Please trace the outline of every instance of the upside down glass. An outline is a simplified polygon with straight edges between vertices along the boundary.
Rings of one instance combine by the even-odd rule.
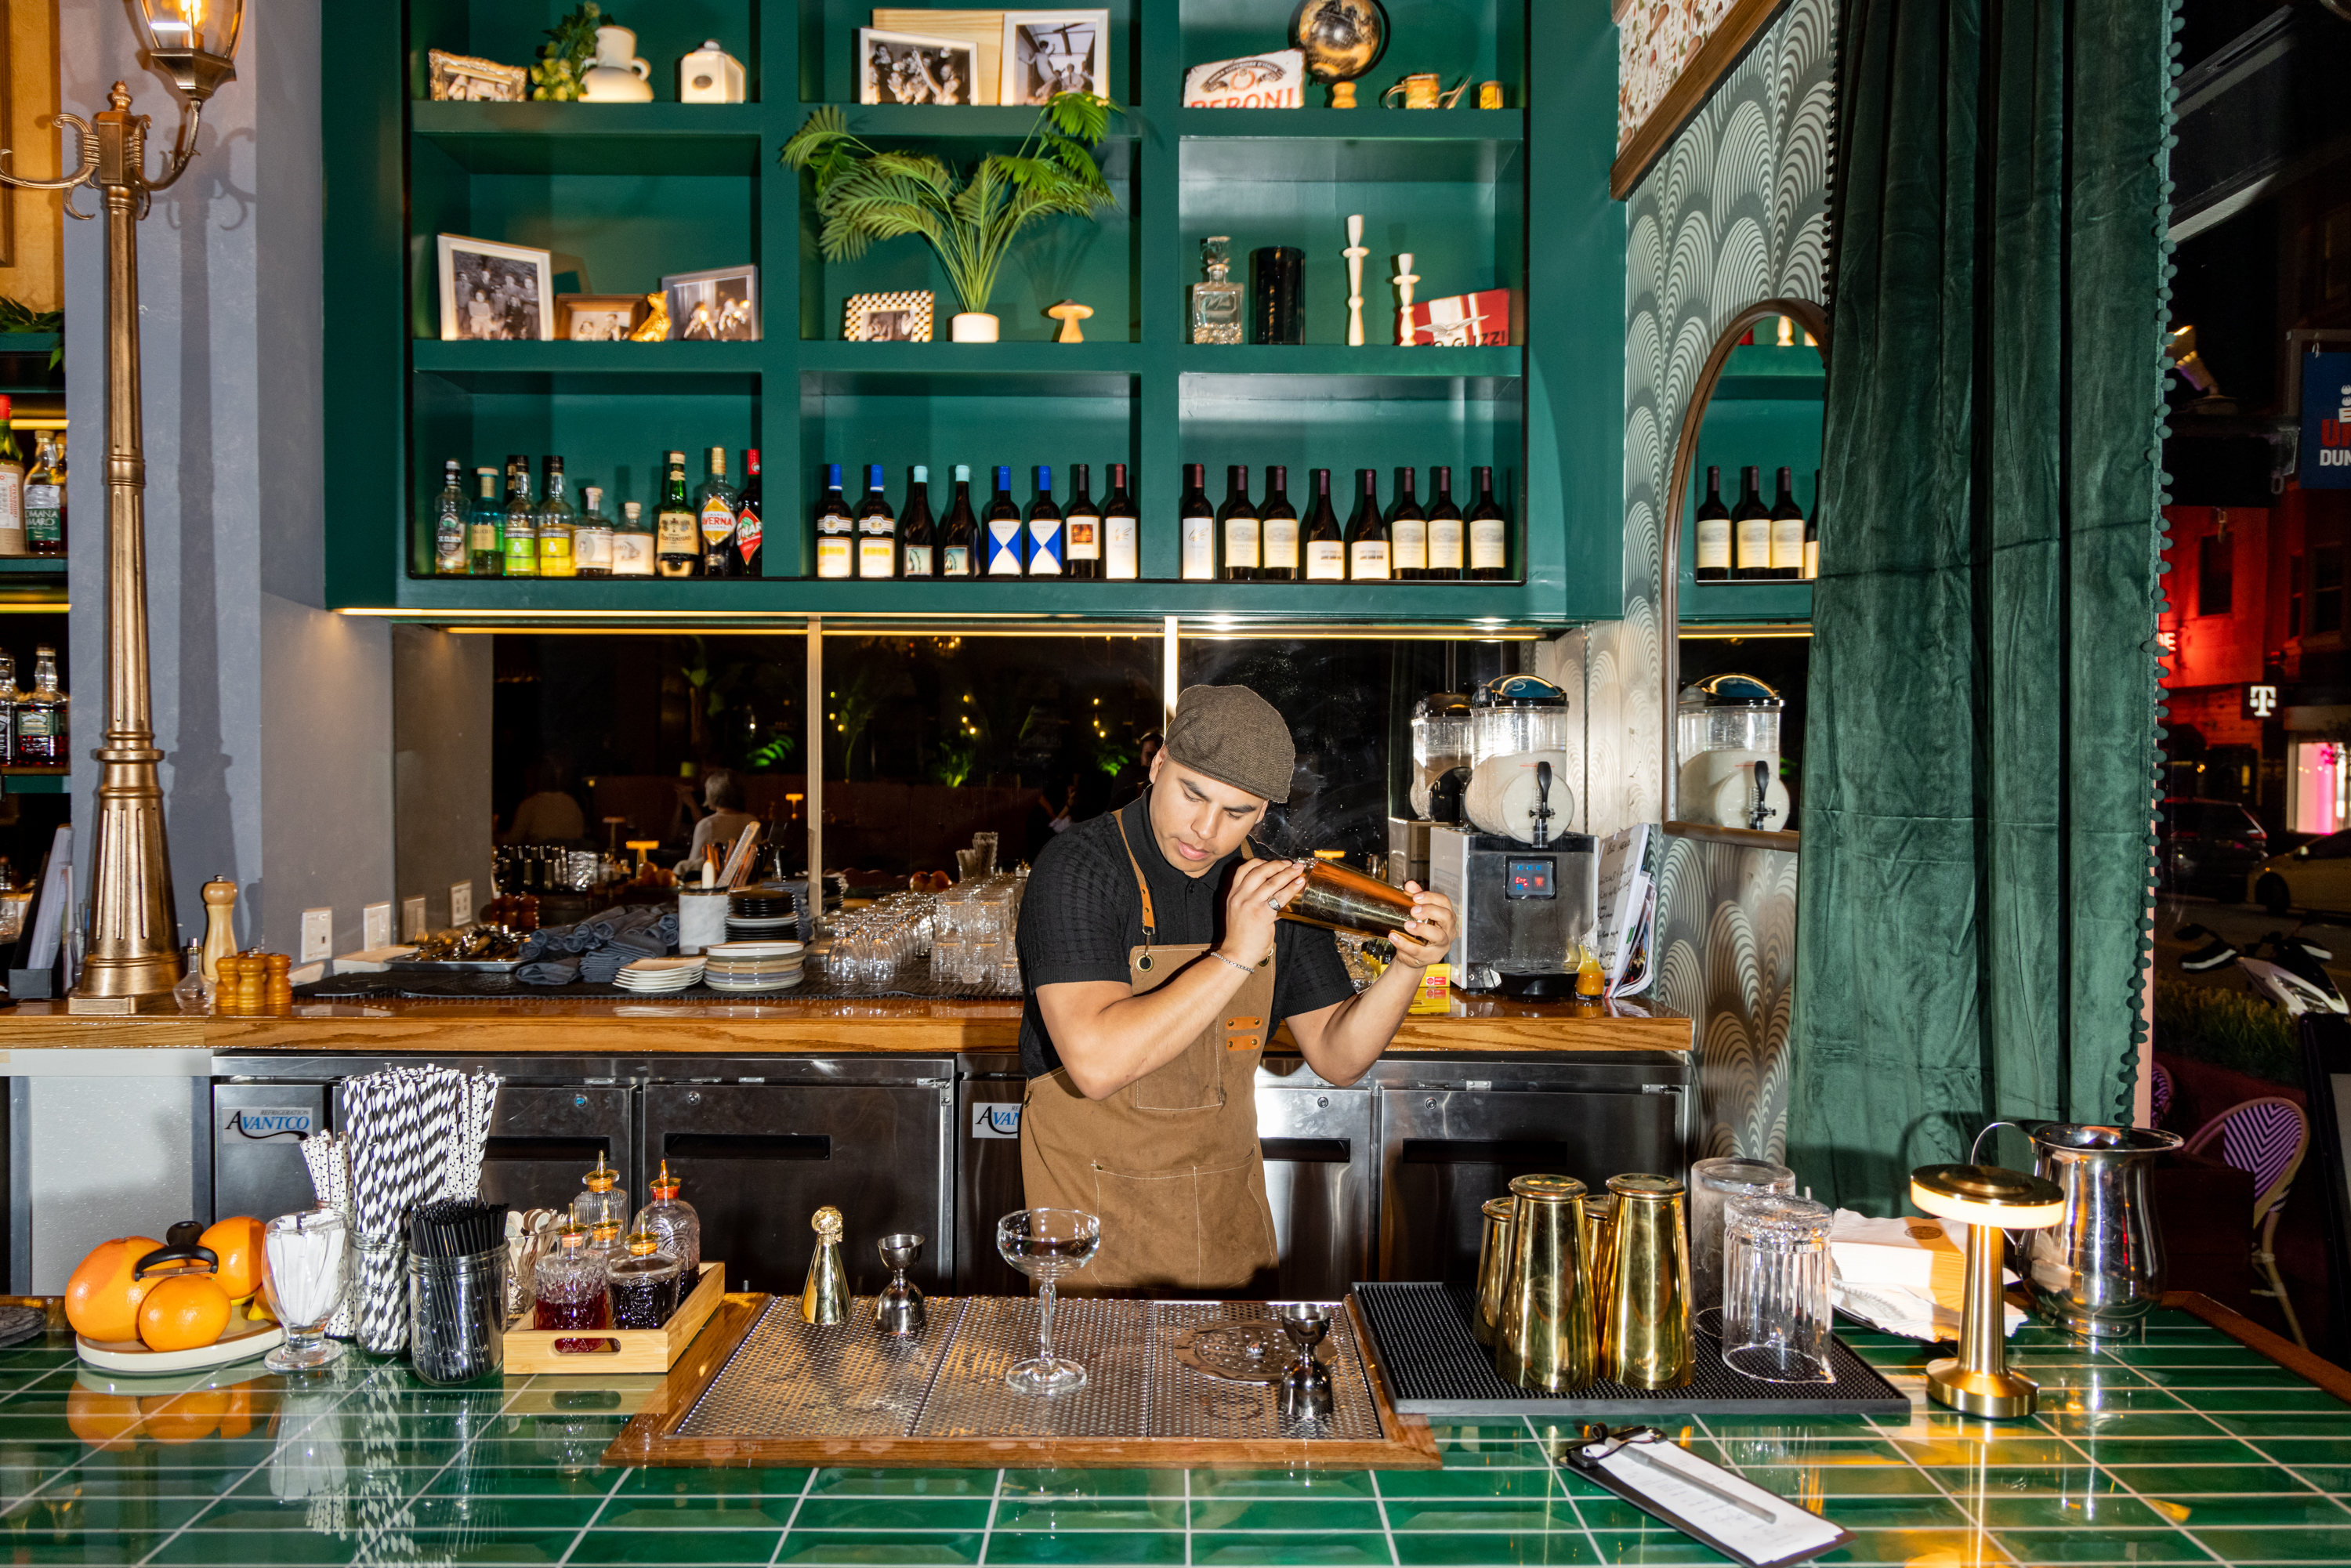
[[[1726,1365],[1750,1377],[1773,1383],[1834,1383],[1829,1359],[1831,1327],[1829,1233],[1833,1216],[1826,1205],[1787,1196],[1732,1197],[1727,1206],[1722,1345]]]
[[[1006,1384],[1019,1393],[1050,1396],[1083,1387],[1088,1375],[1077,1363],[1056,1356],[1051,1338],[1057,1280],[1084,1268],[1098,1252],[1101,1241],[1100,1218],[1078,1210],[1039,1208],[1016,1211],[999,1220],[997,1234],[998,1251],[1008,1264],[1040,1282],[1040,1355],[1014,1365],[1006,1375]]]
[[[1689,1221],[1691,1269],[1696,1303],[1704,1308],[1720,1302],[1723,1290],[1725,1203],[1733,1197],[1794,1194],[1795,1176],[1788,1167],[1769,1161],[1734,1156],[1720,1156],[1698,1160],[1691,1166]]]

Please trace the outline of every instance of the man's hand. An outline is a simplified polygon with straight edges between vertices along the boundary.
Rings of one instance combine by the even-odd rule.
[[[1455,921],[1454,908],[1446,895],[1408,881],[1404,890],[1414,895],[1413,919],[1404,930],[1392,934],[1389,939],[1395,949],[1396,962],[1416,970],[1445,960],[1453,938]]]
[[[1243,862],[1236,873],[1226,900],[1226,934],[1217,950],[1233,962],[1253,967],[1271,951],[1278,912],[1304,884],[1305,870],[1293,861],[1260,858]]]

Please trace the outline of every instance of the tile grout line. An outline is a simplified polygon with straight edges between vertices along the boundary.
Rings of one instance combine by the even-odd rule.
[[[808,1467],[799,1493],[795,1498],[769,1561],[769,1568],[780,1562],[782,1551],[797,1521],[798,1516],[812,1490],[815,1477],[821,1467],[812,1464]]]
[[[623,1467],[611,1483],[587,1521],[581,1525],[558,1561],[559,1565],[569,1563],[573,1554],[605,1511],[636,1467]]]
[[[989,1550],[1003,1491],[1005,1470],[1000,1466],[995,1472],[987,1514],[984,1523],[978,1562],[984,1564],[989,1562]]]
[[[2098,1460],[2094,1450],[2084,1446],[2074,1435],[2047,1428],[2052,1435],[2088,1463],[2094,1476],[2105,1476],[2123,1490],[2124,1493],[2164,1521],[2164,1525],[2217,1563],[2226,1563],[2218,1553],[2187,1531],[2186,1526],[2139,1491],[2128,1479]],[[2234,1437],[2205,1414],[2168,1389],[2157,1385],[2165,1396],[2173,1399],[2182,1411],[2205,1420],[2217,1435]],[[2108,1348],[2093,1343],[2093,1354],[2104,1357]],[[2036,1412],[2035,1421],[2046,1422],[2048,1413]],[[2114,1364],[2130,1371],[2129,1364],[2115,1360]]]
[[[1385,1504],[1384,1496],[1380,1485],[1378,1470],[1366,1469],[1365,1473],[1370,1479],[1373,1490],[1373,1499],[1392,1568],[1401,1563]]]
[[[1583,1511],[1581,1503],[1568,1489],[1559,1470],[1559,1462],[1552,1450],[1538,1442],[1538,1448],[1543,1453],[1548,1477],[1548,1484],[1544,1500],[1547,1522],[1549,1505],[1554,1493],[1570,1507],[1577,1524],[1593,1553],[1594,1563],[1604,1563],[1608,1560],[1600,1549],[1595,1530]],[[1527,1421],[1530,1433],[1533,1432],[1531,1417],[1520,1417]]]
[[[1193,1524],[1191,1468],[1187,1466],[1183,1469],[1184,1482],[1184,1500],[1182,1513],[1184,1549],[1184,1559],[1186,1568],[1190,1568],[1195,1561],[1192,1528]]]

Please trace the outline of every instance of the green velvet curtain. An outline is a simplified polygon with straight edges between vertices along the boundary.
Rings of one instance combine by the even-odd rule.
[[[2135,1058],[2154,772],[2156,585],[2171,6],[2159,0],[1846,0],[1843,16],[1832,361],[1824,441],[1824,517],[1808,700],[1789,1160],[1821,1197],[1896,1213],[1915,1165],[1963,1158],[1977,1127],[1996,1117],[2113,1121]]]

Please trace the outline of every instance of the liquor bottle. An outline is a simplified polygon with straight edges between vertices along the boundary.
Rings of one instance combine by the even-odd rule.
[[[1777,472],[1777,495],[1771,512],[1770,577],[1780,580],[1800,580],[1803,577],[1804,517],[1792,494],[1792,468],[1782,465]]]
[[[46,432],[39,434],[35,463],[26,478],[25,511],[27,551],[35,557],[62,558],[66,553],[65,528],[67,479],[60,439]],[[464,500],[461,488],[456,492],[459,524],[457,531],[457,565],[453,571],[443,570],[444,575],[463,573]],[[449,465],[449,485],[456,486],[455,465]]]
[[[1385,519],[1389,538],[1393,578],[1404,580],[1419,580],[1426,575],[1428,561],[1426,520],[1416,495],[1416,469],[1407,466],[1395,469],[1396,494]]]
[[[680,579],[698,576],[702,563],[702,547],[697,511],[688,494],[684,452],[667,452],[664,493],[654,518],[656,573],[663,578]]]
[[[911,469],[906,500],[899,528],[899,576],[929,579],[936,574],[935,530],[927,496],[927,466],[916,465]]]
[[[1108,465],[1108,490],[1102,505],[1105,576],[1113,580],[1131,580],[1139,578],[1139,513],[1128,492],[1128,466],[1123,464]]]
[[[53,766],[66,762],[69,755],[68,699],[59,687],[54,647],[43,645],[37,647],[33,689],[16,705],[16,762],[23,764]]]
[[[1207,580],[1216,577],[1216,516],[1205,491],[1205,465],[1188,464],[1184,465],[1185,489],[1179,500],[1180,578],[1186,580]]]
[[[527,455],[512,455],[508,460],[507,503],[501,536],[505,553],[504,575],[510,578],[536,577],[538,573],[537,538],[537,508],[531,498],[531,468]]]
[[[11,426],[12,404],[9,397],[0,394],[0,557],[21,558],[29,554],[26,534],[24,486],[26,473]]]
[[[977,522],[969,503],[969,467],[958,465],[954,471],[954,491],[942,525],[940,547],[940,576],[949,578],[969,578],[977,574],[979,560],[979,535]]]
[[[575,525],[573,535],[576,575],[582,578],[604,578],[613,574],[613,549],[614,532],[611,520],[601,514],[602,490],[596,486],[583,486],[583,509]]]
[[[733,547],[736,527],[737,494],[727,479],[727,454],[723,445],[707,448],[707,476],[695,498],[697,535],[702,550],[701,575],[716,579],[741,576],[741,562]]]
[[[1010,467],[1000,465],[995,468],[995,493],[981,517],[986,531],[987,575],[1024,575],[1022,550],[1025,529],[1020,511],[1010,492]]]
[[[611,576],[620,577],[650,578],[655,575],[656,537],[651,526],[643,518],[642,503],[632,500],[622,503],[622,520],[613,531]]]
[[[753,579],[762,575],[763,500],[759,449],[746,449],[746,478],[737,502],[736,526],[733,541],[738,575]]]
[[[1202,260],[1206,281],[1190,285],[1190,340],[1195,343],[1237,344],[1242,341],[1242,285],[1230,279],[1229,236],[1207,236],[1202,242]]]
[[[475,470],[479,492],[469,520],[468,574],[493,578],[503,574],[503,508],[496,494],[496,470],[484,465]]]
[[[1806,580],[1817,580],[1819,576],[1819,517],[1821,507],[1820,470],[1815,469],[1813,511],[1806,519],[1804,532],[1804,558],[1803,575]]]
[[[1287,467],[1270,465],[1267,470],[1267,494],[1260,509],[1263,557],[1259,574],[1260,580],[1291,581],[1300,578],[1300,528],[1296,511],[1286,496]]]
[[[1316,581],[1341,581],[1346,578],[1344,540],[1330,498],[1331,469],[1318,468],[1311,471],[1313,497],[1302,526],[1306,579]]]
[[[866,495],[855,513],[859,579],[890,579],[895,574],[897,549],[897,520],[886,499],[883,466],[878,464],[866,465]]]
[[[13,655],[5,649],[0,649],[0,763],[13,762],[16,753],[16,709],[23,697],[16,686]]]
[[[1729,579],[1731,560],[1731,530],[1729,511],[1722,499],[1719,486],[1720,466],[1709,465],[1707,470],[1707,495],[1695,512],[1695,552],[1694,579],[1698,581],[1721,581]]]
[[[575,532],[576,512],[566,498],[563,459],[549,455],[542,458],[543,497],[536,515],[538,572],[541,577],[569,579],[576,576]]]
[[[1090,496],[1090,476],[1088,465],[1079,464],[1071,467],[1072,495],[1064,515],[1064,574],[1076,579],[1095,580],[1102,576],[1102,515]]]
[[[1349,580],[1387,580],[1391,573],[1390,544],[1376,497],[1376,469],[1365,468],[1357,470],[1358,498],[1345,531]]]
[[[1249,494],[1249,471],[1247,465],[1228,465],[1228,495],[1217,512],[1217,532],[1223,546],[1223,577],[1228,580],[1251,580],[1257,579],[1262,561],[1262,525]]]
[[[1760,490],[1760,465],[1741,467],[1741,497],[1731,512],[1733,555],[1731,577],[1735,580],[1761,580],[1771,576],[1771,515],[1761,499]]]
[[[460,461],[454,459],[444,461],[444,485],[434,501],[434,575],[460,576],[468,574],[467,546],[468,530],[467,502],[462,486]],[[36,466],[27,482],[27,520],[28,542],[36,531],[47,532],[47,514],[57,505],[51,470],[53,459],[49,440],[46,433],[41,438]]]
[[[1479,494],[1466,515],[1469,550],[1468,578],[1482,580],[1499,580],[1507,577],[1508,517],[1494,497],[1492,467],[1479,465],[1472,468],[1472,480]]]
[[[1463,575],[1465,560],[1465,530],[1462,513],[1451,496],[1451,471],[1449,466],[1434,466],[1431,472],[1432,497],[1426,508],[1428,563],[1427,576],[1433,580],[1458,580]]]
[[[1037,493],[1027,517],[1027,570],[1029,575],[1062,575],[1065,543],[1065,519],[1052,495],[1052,477],[1050,466],[1040,465],[1034,470]]]
[[[822,580],[846,579],[854,575],[854,519],[842,496],[842,469],[840,464],[827,465],[826,488],[814,511],[816,576]]]

